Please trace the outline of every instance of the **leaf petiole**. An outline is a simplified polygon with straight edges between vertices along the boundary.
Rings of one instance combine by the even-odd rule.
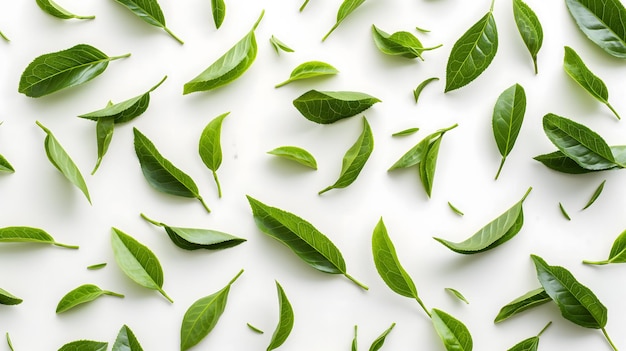
[[[182,45],[184,44],[184,41],[182,40],[173,33],[169,28],[164,26],[163,29],[172,37],[176,40]]]
[[[594,261],[587,260],[583,260],[582,262],[583,264],[594,265],[606,265],[610,263],[610,260]]]
[[[167,294],[162,288],[158,288],[157,291],[163,295],[170,303],[174,303],[173,299],[167,295]]]
[[[222,196],[221,186],[219,181],[218,178],[216,171],[212,171],[213,176],[217,187],[218,193],[218,197],[221,198]]]
[[[197,198],[201,203],[208,213],[212,212],[211,211],[201,196],[198,196]]]
[[[432,314],[430,312],[425,306],[422,300],[418,297],[416,297],[416,300],[420,306],[428,316],[430,318],[432,318]]]
[[[105,295],[113,296],[116,297],[123,298],[126,297],[122,294],[121,294],[106,290],[104,290],[103,293]]]
[[[142,212],[140,215],[143,219],[156,226],[163,227],[166,225],[163,223],[158,222],[151,219],[144,214]]]
[[[244,270],[245,269],[241,269],[235,277],[230,280],[232,281],[229,281],[228,285],[231,285],[243,274]]]
[[[128,53],[123,55],[110,57],[108,59],[109,61],[113,61],[119,59],[126,58],[131,56],[131,53]]]
[[[617,112],[609,102],[606,102],[607,107],[613,112],[618,120],[621,120],[621,118]]]
[[[345,277],[347,278],[365,290],[369,290],[369,287],[360,282],[353,277],[347,273],[344,273]]]
[[[544,328],[537,334],[537,337],[540,337],[544,332],[552,323],[552,321],[551,321],[549,322],[548,322]]]
[[[610,338],[604,327],[601,329],[606,339],[612,348],[613,350],[618,351],[618,350],[615,345]]]
[[[168,77],[166,74],[159,83],[158,83],[150,89],[147,93],[154,92],[152,91],[156,90]]]
[[[64,248],[75,249],[79,249],[79,246],[75,245],[69,245],[56,242],[51,243],[55,246],[63,247]]]

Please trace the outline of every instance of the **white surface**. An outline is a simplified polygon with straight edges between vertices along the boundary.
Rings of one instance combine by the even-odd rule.
[[[355,324],[359,325],[359,342],[363,350],[393,322],[397,323],[383,348],[387,350],[444,350],[440,340],[416,302],[394,294],[379,278],[371,258],[371,232],[382,215],[402,261],[427,306],[441,308],[464,322],[472,333],[476,350],[503,350],[536,333],[550,320],[555,323],[542,337],[541,350],[610,350],[600,331],[584,329],[564,320],[555,305],[545,305],[498,325],[491,323],[501,306],[538,285],[529,253],[541,254],[550,264],[565,266],[596,293],[609,310],[608,331],[618,346],[626,347],[623,272],[624,266],[592,268],[579,264],[582,259],[605,259],[614,238],[624,229],[624,170],[572,177],[550,171],[531,157],[555,150],[541,129],[541,118],[548,111],[575,119],[599,132],[611,144],[625,144],[625,125],[568,78],[562,68],[563,45],[571,45],[608,85],[614,107],[626,115],[626,104],[622,98],[624,62],[607,55],[584,37],[576,27],[562,1],[527,0],[544,25],[545,41],[539,56],[539,75],[535,76],[529,56],[515,26],[510,1],[496,1],[494,12],[501,41],[497,56],[485,73],[465,88],[444,95],[445,67],[452,44],[489,9],[490,1],[366,1],[323,44],[319,40],[333,24],[340,1],[314,0],[299,14],[300,1],[227,1],[227,16],[221,29],[215,31],[208,0],[160,1],[170,29],[187,42],[182,46],[160,29],[147,25],[114,1],[63,0],[62,5],[74,13],[97,16],[94,21],[62,21],[43,13],[33,1],[6,2],[0,15],[0,28],[12,41],[0,45],[0,152],[16,167],[16,174],[0,175],[0,227],[22,225],[43,228],[61,242],[80,245],[77,251],[53,247],[5,244],[0,247],[0,286],[25,300],[20,306],[0,306],[0,333],[9,332],[17,350],[54,350],[71,340],[88,339],[112,342],[123,323],[130,326],[146,350],[178,350],[182,314],[197,299],[219,290],[243,267],[246,273],[233,285],[227,308],[217,326],[196,349],[256,350],[267,347],[279,315],[274,280],[281,282],[295,310],[295,327],[282,349],[303,351],[348,350]],[[292,105],[292,99],[311,89],[364,91],[383,100],[365,113],[372,127],[377,146],[360,176],[350,187],[318,196],[316,192],[337,180],[343,155],[361,131],[361,116],[323,127],[304,119]],[[371,287],[366,293],[344,278],[317,272],[256,228],[244,194],[304,217],[335,242],[343,253],[349,273]],[[18,79],[29,61],[42,54],[62,50],[79,43],[91,44],[112,56],[132,52],[131,58],[111,62],[106,72],[89,83],[36,100],[17,93]],[[207,215],[199,202],[158,193],[144,180],[133,149],[132,126],[147,134],[164,156],[193,177],[213,212]],[[182,96],[182,86],[217,59],[249,30],[263,8],[267,12],[256,32],[260,52],[251,68],[235,82],[218,90]],[[112,225],[147,245],[160,259],[165,275],[164,290],[176,301],[172,305],[157,293],[136,285],[117,268],[109,242]],[[455,241],[465,239],[517,201],[530,185],[534,189],[524,204],[526,223],[517,237],[493,251],[468,257],[455,254],[430,238],[437,235]],[[104,107],[108,100],[121,101],[146,91],[166,74],[170,78],[153,93],[149,111],[131,123],[117,126],[110,149],[96,175],[88,175],[96,160],[95,123],[75,116]],[[500,158],[491,131],[491,114],[497,95],[517,81],[525,87],[529,103],[522,131],[498,181],[493,180]],[[456,123],[460,126],[444,136],[431,200],[426,197],[415,170],[386,173],[388,166],[429,132]],[[229,250],[187,252],[174,246],[163,232],[140,219],[139,212],[171,225],[217,229],[247,238],[248,242]],[[374,45],[369,31],[372,23],[388,32],[424,27],[433,32],[418,35],[426,46],[444,44],[441,49],[424,53],[425,62],[381,55]],[[85,174],[94,206],[47,161],[43,148],[44,133],[34,124],[37,119],[50,128]],[[222,128],[223,164],[219,171],[224,197],[218,200],[213,179],[196,152],[201,130],[213,117],[231,110]],[[66,292],[86,282],[127,295],[124,299],[105,297],[67,313],[55,316],[55,305]],[[341,74],[327,79],[297,83],[274,89],[297,64],[318,59],[336,66]],[[314,172],[268,155],[264,152],[283,144],[304,147],[317,157],[320,169]],[[297,52],[276,55],[268,40],[273,33]],[[431,75],[442,79],[425,89],[417,106],[411,90]],[[580,212],[598,184],[607,178],[605,192],[591,208]],[[472,303],[464,305],[444,291],[445,286],[459,289]],[[391,133],[415,126],[422,128],[418,134],[404,138],[390,138]],[[559,200],[569,210],[573,221],[567,222],[558,211]],[[109,262],[103,271],[86,271],[86,265]],[[447,207],[448,200],[467,214],[461,219]],[[266,331],[259,336],[246,328],[248,322]]]

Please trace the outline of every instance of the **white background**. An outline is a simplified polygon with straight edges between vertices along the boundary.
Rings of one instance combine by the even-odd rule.
[[[183,47],[161,30],[148,25],[113,0],[63,0],[62,5],[74,13],[97,16],[94,21],[60,20],[43,13],[33,1],[4,2],[0,14],[0,29],[13,41],[0,44],[0,153],[14,165],[17,173],[0,175],[0,226],[30,226],[44,229],[60,242],[80,245],[80,250],[22,244],[3,244],[0,248],[0,286],[25,300],[20,306],[0,306],[0,332],[10,332],[16,350],[54,350],[73,340],[88,339],[113,342],[120,327],[127,323],[147,350],[178,350],[181,319],[194,300],[220,290],[242,267],[246,271],[233,286],[226,309],[217,327],[196,349],[259,350],[267,347],[279,315],[274,280],[281,282],[295,310],[295,325],[282,350],[349,350],[355,324],[359,325],[361,351],[393,322],[397,323],[383,350],[444,350],[442,343],[416,302],[391,292],[377,274],[371,255],[371,232],[382,215],[404,266],[413,278],[425,305],[445,310],[467,324],[477,350],[503,350],[536,333],[551,319],[555,324],[542,336],[541,350],[610,350],[600,331],[581,328],[563,319],[555,305],[547,304],[495,326],[492,321],[500,308],[514,298],[539,286],[529,254],[536,253],[554,265],[564,265],[610,309],[607,329],[617,345],[626,348],[623,266],[591,267],[581,265],[581,259],[605,259],[615,237],[626,227],[624,170],[585,175],[566,175],[549,170],[531,157],[555,150],[541,129],[541,117],[548,112],[566,116],[597,130],[611,145],[626,143],[626,127],[567,76],[562,67],[564,44],[573,47],[610,89],[612,105],[625,116],[623,62],[601,51],[578,30],[562,1],[527,0],[543,24],[545,39],[539,58],[539,75],[533,73],[532,62],[514,24],[511,1],[496,1],[494,12],[501,44],[490,68],[469,86],[444,95],[445,67],[453,43],[489,9],[490,1],[369,0],[357,10],[322,44],[320,39],[334,23],[340,1],[314,0],[299,14],[300,1],[275,0],[251,1],[228,0],[225,22],[220,30],[214,28],[209,0],[161,0],[169,28],[186,42]],[[361,115],[330,125],[317,125],[303,118],[291,104],[298,95],[313,89],[363,91],[384,101],[364,112],[374,132],[376,148],[358,179],[350,187],[317,196],[317,192],[337,180],[344,152],[354,143],[362,128]],[[245,195],[306,218],[342,250],[350,274],[371,287],[366,293],[343,277],[323,274],[302,263],[288,248],[261,233],[255,225]],[[41,54],[62,50],[80,43],[91,44],[111,56],[133,53],[130,58],[112,62],[105,73],[86,84],[34,100],[17,93],[18,79],[29,62]],[[145,182],[133,149],[133,125],[151,139],[164,156],[193,177],[213,212],[208,215],[198,201],[158,193]],[[263,8],[266,13],[256,32],[259,48],[257,59],[243,76],[221,89],[182,96],[182,85],[205,69],[248,32]],[[109,245],[112,225],[147,245],[160,259],[165,274],[164,290],[175,300],[175,304],[129,280],[116,265]],[[524,204],[526,223],[517,237],[492,251],[468,257],[451,252],[431,238],[437,236],[456,241],[465,239],[519,200],[529,186],[534,188]],[[153,94],[148,112],[127,125],[117,125],[110,149],[96,175],[89,176],[96,159],[95,123],[75,117],[144,92],[166,75],[170,77]],[[491,113],[498,94],[516,82],[525,87],[529,104],[521,133],[498,181],[493,180],[500,158],[491,131]],[[431,200],[427,198],[414,168],[387,174],[390,164],[426,135],[458,122],[459,126],[444,136]],[[174,226],[216,229],[249,239],[245,244],[223,251],[183,251],[172,244],[163,231],[141,220],[139,212]],[[382,55],[371,39],[371,24],[390,33],[421,26],[432,32],[418,35],[426,47],[442,43],[444,47],[424,54],[425,62]],[[93,206],[48,162],[43,149],[44,132],[34,124],[37,119],[50,128],[83,172],[93,199]],[[198,156],[197,145],[201,131],[212,118],[230,110],[222,128],[223,163],[219,171],[224,196],[219,200],[212,177]],[[127,295],[124,299],[106,297],[58,316],[54,307],[65,293],[85,282]],[[311,60],[325,61],[340,69],[338,76],[275,88],[298,64]],[[319,160],[316,172],[265,153],[283,144],[304,147]],[[422,80],[434,76],[442,78],[425,89],[417,106],[411,92]],[[267,40],[273,34],[296,51],[277,55]],[[604,193],[591,208],[580,211],[603,179],[607,180]],[[459,289],[471,302],[467,306],[444,291],[445,286]],[[421,127],[419,134],[393,139],[390,134],[411,127]],[[87,271],[86,266],[101,262],[110,264],[101,271]],[[467,214],[459,218],[447,206],[448,200]],[[571,223],[559,213],[559,201],[570,211]],[[247,321],[265,331],[264,335],[255,334],[246,327]]]

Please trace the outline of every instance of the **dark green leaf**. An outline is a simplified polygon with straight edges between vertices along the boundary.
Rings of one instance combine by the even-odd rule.
[[[454,296],[467,304],[469,304],[469,301],[465,298],[466,297],[457,290],[452,288],[445,288],[445,290],[449,292]]]
[[[472,236],[462,242],[456,243],[439,238],[433,238],[453,251],[462,254],[473,254],[483,252],[494,248],[504,243],[512,238],[520,231],[523,224],[523,210],[522,206],[524,201],[533,188],[529,188],[524,196],[515,204],[505,212],[482,228]]]
[[[8,332],[6,332],[6,339],[8,346],[11,351],[14,351],[14,349]]]
[[[264,332],[260,329],[254,326],[249,323],[247,323],[247,325],[249,328],[250,329],[256,333],[260,334],[264,334]]]
[[[87,267],[88,270],[98,270],[103,268],[106,267],[107,263],[105,261],[104,263],[94,264]]]
[[[521,0],[513,0],[513,12],[516,25],[521,36],[530,54],[533,61],[535,73],[538,74],[537,63],[537,56],[543,41],[543,30],[540,22],[534,11],[525,3]]]
[[[583,33],[593,42],[608,53],[619,58],[626,58],[626,27],[624,22],[626,17],[626,10],[619,0],[566,0],[565,2],[570,13]]]
[[[209,213],[210,211],[199,193],[197,186],[191,177],[176,167],[168,160],[162,156],[151,141],[137,129],[134,127],[134,144],[136,153],[144,175],[149,184],[157,190],[165,193],[173,195],[198,199]]]
[[[96,16],[79,16],[71,13],[63,8],[52,0],[36,0],[37,5],[45,12],[55,17],[63,19],[94,19]]]
[[[159,291],[167,300],[173,303],[173,301],[165,292],[162,288],[163,284],[163,271],[158,259],[154,253],[148,248],[130,236],[115,228],[112,228],[112,232],[111,243],[115,259],[118,265],[126,275],[138,284],[146,288]]]
[[[363,117],[363,130],[356,142],[351,146],[343,157],[341,173],[337,181],[332,185],[327,187],[318,193],[321,194],[332,189],[345,188],[354,182],[365,165],[374,148],[374,141],[371,129],[365,117]]]
[[[184,85],[183,95],[200,91],[208,91],[225,85],[233,81],[245,73],[255,60],[257,53],[257,45],[254,31],[264,15],[264,10],[257,21],[247,35],[245,36],[224,54],[200,74]]]
[[[346,265],[341,253],[331,240],[316,229],[313,225],[301,218],[291,213],[272,207],[268,206],[249,196],[246,196],[252,209],[255,222],[258,228],[267,235],[274,238],[289,247],[295,254],[312,267],[324,273],[337,274],[342,274],[365,290],[369,289],[346,272]]]
[[[145,22],[149,24],[163,29],[171,36],[181,44],[185,43],[175,35],[171,31],[166,25],[165,18],[159,5],[157,0],[115,0],[124,6]]]
[[[415,127],[416,128],[409,128],[392,134],[393,137],[404,136],[412,135],[413,134],[419,131],[419,128]]]
[[[442,139],[443,138],[439,137],[430,144],[424,156],[423,160],[419,163],[418,168],[421,182],[428,196],[431,197],[433,184],[438,156],[439,150]]]
[[[418,164],[422,162],[425,158],[425,156],[430,146],[434,141],[443,136],[446,132],[455,128],[459,125],[456,124],[450,127],[438,130],[435,132],[427,136],[397,160],[388,170],[389,171],[401,168],[407,168]]]
[[[42,55],[34,59],[26,68],[22,74],[19,83],[18,92],[22,93],[30,97],[40,97],[57,91],[66,88],[76,86],[89,81],[104,72],[110,61],[130,56],[130,54],[120,56],[110,57],[105,54],[101,51],[89,45],[81,44],[62,51]]]
[[[23,300],[22,299],[15,296],[5,290],[1,288],[0,289],[0,304],[3,305],[17,305],[23,302]]]
[[[567,156],[560,151],[556,151],[551,153],[537,156],[533,158],[542,163],[547,167],[556,171],[569,174],[582,174],[587,173],[594,172],[594,170],[587,169],[582,167],[572,159]],[[607,168],[601,170],[613,169],[619,166],[613,165],[607,163]]]
[[[371,345],[369,349],[369,351],[378,351],[383,346],[387,336],[395,326],[397,324],[393,323],[392,323],[390,327],[383,332]]]
[[[199,249],[216,250],[228,248],[236,246],[246,241],[246,239],[239,238],[226,233],[213,230],[190,228],[172,227],[160,222],[155,221],[142,214],[141,217],[155,226],[163,227],[174,244],[183,249],[188,250],[195,250]]]
[[[563,215],[567,220],[571,220],[571,218],[567,212],[562,204],[562,203],[559,202],[559,206],[560,210]]]
[[[216,28],[219,29],[223,22],[225,17],[226,11],[226,5],[224,1],[225,0],[211,0],[212,15],[213,17]]]
[[[304,117],[314,122],[322,124],[329,124],[345,118],[353,116],[369,108],[374,104],[382,101],[374,97],[364,93],[357,92],[341,91],[337,92],[310,90],[294,100],[293,104]]]
[[[276,280],[276,284],[278,295],[279,307],[280,311],[278,324],[272,336],[270,344],[266,350],[269,351],[277,348],[283,344],[291,332],[294,322],[294,315],[292,307],[281,285]]]
[[[586,264],[603,265],[613,263],[626,263],[626,229],[616,238],[613,244],[607,260],[599,261],[589,261],[585,260],[582,262]]]
[[[498,46],[498,35],[496,25],[493,14],[493,2],[492,7],[489,12],[485,15],[468,30],[457,40],[452,49],[448,61],[446,71],[446,86],[444,91],[447,92],[460,88],[468,84],[478,77],[489,66],[496,54]]]
[[[507,156],[512,150],[522,125],[526,108],[526,96],[523,87],[518,84],[516,84],[505,90],[499,97],[494,107],[492,119],[492,126],[494,135],[500,154],[503,156],[495,178],[497,179],[501,171]]]
[[[342,23],[344,19],[365,2],[365,0],[344,0],[338,10],[336,18],[336,22],[326,35],[322,38],[322,42],[325,41],[328,36]],[[305,3],[302,8],[307,4]]]
[[[69,343],[62,346],[58,351],[106,351],[108,347],[108,342],[102,342],[86,340],[79,340],[75,341]]]
[[[112,348],[112,351],[144,351],[131,329],[127,325],[123,325],[118,334],[115,342]]]
[[[550,326],[552,322],[549,322],[536,336],[529,338],[526,339],[520,342],[511,348],[506,351],[537,351],[540,339],[540,337],[545,330]]]
[[[105,118],[99,118],[96,123],[97,154],[98,153],[97,161],[91,173],[93,176],[101,164],[103,158],[107,151],[113,136],[114,130],[114,118],[110,117]]]
[[[432,50],[440,47],[443,45],[438,45],[434,47],[425,48],[419,40],[412,34],[405,31],[401,31],[389,34],[378,28],[374,25],[372,25],[372,33],[374,41],[378,49],[383,53],[389,55],[400,56],[411,59],[418,58],[423,59],[421,55],[425,51]]]
[[[277,54],[279,54],[281,50],[285,52],[294,52],[294,50],[284,43],[277,38],[273,35],[272,35],[269,41],[274,48]]]
[[[28,227],[7,227],[3,228],[0,228],[0,242],[8,242],[15,243],[19,242],[40,243],[48,244],[73,249],[78,249],[78,246],[62,244],[57,242],[47,233],[41,229]]]
[[[225,309],[231,285],[234,283],[243,272],[242,269],[225,287],[215,293],[199,299],[192,304],[187,310],[183,318],[181,329],[181,351],[187,350],[200,342],[205,337],[206,337],[215,326],[219,320]]]
[[[62,297],[56,308],[56,314],[65,312],[81,304],[93,301],[101,296],[108,295],[123,298],[124,295],[101,289],[97,286],[92,284],[84,284],[72,290]]]
[[[499,313],[495,318],[494,323],[499,323],[526,310],[543,304],[552,300],[542,287],[530,291],[508,303],[500,309]]]
[[[420,96],[423,90],[426,86],[432,82],[437,81],[440,79],[436,77],[431,77],[421,82],[416,88],[413,92],[414,98],[415,98],[415,102],[417,105]]]
[[[6,158],[1,155],[0,156],[0,172],[3,172],[14,173],[15,171],[12,165],[6,159]]]
[[[291,160],[313,169],[317,171],[317,163],[315,159],[312,154],[305,150],[301,148],[293,146],[282,146],[267,152],[267,153]]]
[[[448,201],[448,205],[452,211],[460,216],[462,216],[465,214],[457,208],[449,202]]]
[[[280,87],[294,81],[311,78],[318,77],[333,75],[337,74],[339,72],[336,68],[329,64],[324,62],[318,61],[308,61],[297,66],[291,73],[289,78],[283,82],[276,85],[275,88]]]
[[[603,190],[606,180],[605,180],[601,182],[601,183],[596,189],[594,192],[594,193],[590,199],[587,203],[583,208],[582,210],[584,210],[591,206],[597,199],[599,197]]]
[[[224,118],[229,115],[230,111],[220,115],[209,122],[202,132],[199,142],[199,153],[202,160],[207,167],[211,170],[217,186],[219,198],[222,195],[221,188],[218,178],[217,173],[216,173],[222,162],[221,137],[221,129]]]
[[[433,324],[437,333],[440,337],[447,351],[471,351],[473,347],[473,341],[470,332],[464,324],[450,315],[438,309],[432,309],[431,312]]]

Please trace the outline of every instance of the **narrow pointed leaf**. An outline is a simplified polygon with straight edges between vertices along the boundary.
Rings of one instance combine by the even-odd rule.
[[[0,305],[17,305],[23,302],[24,301],[20,298],[13,295],[7,291],[1,288],[0,289]]]
[[[354,327],[354,334],[351,346],[351,351],[358,351],[358,327],[356,324]]]
[[[456,124],[450,127],[438,130],[422,139],[421,141],[409,150],[396,161],[388,170],[389,171],[402,168],[407,168],[418,164],[422,162],[425,158],[425,156],[430,146],[434,141],[443,136],[446,132],[455,128],[459,125]]]
[[[247,323],[248,328],[258,334],[264,334],[264,331],[254,326],[249,323]]]
[[[246,196],[249,202],[252,210],[254,219],[257,226],[262,232],[284,244],[292,250],[295,254],[312,267],[324,273],[337,274],[342,274],[365,290],[369,289],[349,275],[346,270],[346,265],[342,255],[338,248],[334,245],[330,239],[316,229],[312,224],[293,214],[273,207],[268,206],[249,196]]]
[[[529,188],[523,198],[502,214],[482,228],[472,236],[462,242],[456,243],[439,238],[433,238],[453,251],[462,254],[473,254],[483,252],[494,248],[513,238],[521,229],[523,222],[523,210],[522,206],[524,201],[530,192],[532,188]]]
[[[369,349],[369,351],[377,351],[381,349],[388,335],[395,326],[397,324],[393,323],[392,323],[390,327],[383,332],[371,345]]]
[[[539,334],[533,337],[528,338],[520,342],[511,348],[506,351],[537,351],[540,339],[541,334],[550,326],[552,322],[549,322],[540,332]]]
[[[113,249],[114,257],[119,267],[127,276],[138,284],[146,288],[159,291],[163,296],[171,302],[173,302],[169,296],[162,290],[163,282],[163,271],[159,261],[155,254],[148,248],[130,236],[115,228],[112,228],[111,244]]]
[[[592,196],[582,210],[584,210],[591,206],[598,198],[602,192],[605,184],[606,180],[603,180],[599,186],[597,187]]]
[[[242,269],[225,287],[215,293],[199,299],[192,304],[187,310],[184,315],[181,327],[181,342],[180,346],[181,351],[187,350],[194,346],[204,339],[216,325],[224,311],[226,306],[231,285],[234,283],[243,272]]]
[[[152,187],[159,191],[172,195],[198,199],[209,213],[210,212],[199,192],[197,186],[191,177],[176,167],[168,160],[162,156],[151,141],[137,129],[134,127],[134,142],[135,150],[145,178]]]
[[[94,264],[86,267],[89,270],[99,270],[105,268],[107,265],[107,263],[105,262],[102,263]]]
[[[119,332],[117,336],[114,344],[111,351],[144,351],[140,344],[136,337],[132,331],[127,325],[123,325]]]
[[[497,146],[502,157],[501,163],[495,178],[497,179],[507,157],[512,150],[522,125],[526,108],[526,96],[523,87],[518,84],[516,84],[505,90],[499,97],[494,107],[492,119],[492,127]]]
[[[276,349],[284,343],[291,332],[294,322],[294,315],[292,307],[281,285],[276,281],[277,292],[278,292],[279,309],[280,311],[278,324],[272,336],[270,344],[266,350],[268,351]]]
[[[181,44],[185,44],[182,40],[172,33],[166,25],[165,18],[157,0],[115,0],[119,3],[124,6],[139,18],[149,24],[163,29],[173,38]]]
[[[1,37],[4,41],[9,42],[10,42],[10,40],[4,33],[0,31],[0,39]]]
[[[52,0],[36,0],[37,5],[45,12],[55,17],[63,19],[94,19],[96,16],[82,16],[76,15],[70,12],[63,8]]]
[[[74,341],[66,344],[61,347],[58,351],[106,351],[108,348],[108,342],[102,342],[87,340],[77,340],[79,341]]]
[[[72,290],[62,297],[56,308],[56,313],[63,313],[81,304],[90,302],[104,295],[108,295],[123,298],[124,295],[100,289],[98,286],[91,284],[84,284]]]
[[[438,156],[439,151],[442,139],[441,136],[434,141],[430,144],[424,156],[424,159],[419,163],[418,168],[421,182],[428,196],[431,197],[433,184]]]
[[[464,216],[464,213],[456,207],[449,202],[448,201],[448,205],[451,210],[456,214],[460,216]]]
[[[452,288],[445,288],[445,290],[449,292],[458,299],[462,301],[467,304],[469,304],[469,301],[465,298],[466,297],[457,290]]]
[[[219,58],[204,71],[184,85],[183,94],[187,94],[200,91],[208,91],[230,83],[245,73],[255,60],[257,53],[257,45],[254,31],[265,13],[263,12],[248,34],[239,41],[223,55]]]
[[[0,172],[14,173],[15,171],[13,167],[4,156],[0,155]]]
[[[345,154],[342,163],[342,167],[340,175],[337,181],[332,185],[320,191],[319,194],[321,194],[332,189],[345,188],[354,182],[362,170],[373,150],[374,146],[374,141],[372,131],[365,117],[363,117],[364,126],[362,132],[357,140]]]
[[[114,130],[114,118],[109,117],[107,118],[99,118],[96,123],[97,154],[97,160],[93,170],[91,174],[95,174],[101,163],[104,156],[108,150],[110,144],[113,136]]]
[[[438,309],[432,309],[431,312],[433,324],[437,333],[441,339],[447,351],[471,351],[473,347],[473,341],[470,332],[464,324],[450,315]]]
[[[228,116],[230,112],[223,113],[209,122],[204,129],[199,140],[199,154],[203,162],[212,172],[217,186],[219,197],[221,197],[221,187],[216,173],[222,162],[221,135],[221,131],[223,120]]]
[[[599,261],[588,261],[586,260],[582,262],[586,264],[603,265],[613,263],[626,263],[626,229],[616,238],[614,242],[610,251],[609,256],[607,260]]]
[[[285,52],[294,52],[294,50],[284,43],[277,38],[273,35],[272,35],[269,40],[271,44],[274,48],[277,54],[281,54],[280,53],[281,50]]]
[[[11,351],[15,351],[13,347],[12,342],[11,340],[8,332],[6,332],[6,339],[8,346],[10,350]]]
[[[419,128],[415,127],[413,128],[409,128],[392,134],[392,137],[396,137],[407,136],[411,135],[419,131]]]
[[[322,38],[322,42],[326,40],[326,39],[345,19],[349,15],[365,2],[365,0],[344,0],[340,6],[336,18],[336,22],[326,35]],[[305,3],[302,8],[307,4]]]
[[[426,79],[419,84],[413,92],[414,100],[415,98],[415,102],[417,105],[420,96],[424,88],[429,84],[435,81],[437,81],[440,79],[437,77],[432,77],[427,79]]]
[[[266,153],[273,155],[283,158],[291,160],[313,169],[317,171],[317,163],[313,155],[304,149],[299,147],[291,146],[282,146],[269,151]]]
[[[67,245],[56,242],[48,233],[40,229],[36,228],[18,226],[1,228],[0,229],[0,243],[4,242],[13,243],[23,242],[30,243],[40,243],[73,249],[78,249],[78,246]]]
[[[537,56],[543,42],[543,30],[540,22],[534,11],[525,3],[521,0],[513,0],[513,11],[515,23],[524,43],[526,46],[530,54],[533,61],[535,73],[536,75],[538,73],[537,64]]]
[[[550,297],[542,287],[530,291],[508,303],[500,309],[499,314],[494,318],[494,323],[499,323],[520,313],[531,308],[538,306],[551,301]]]
[[[620,58],[626,58],[626,28],[625,24],[626,14],[626,10],[620,0],[564,0],[570,13],[580,29],[590,40],[611,55]]]
[[[211,0],[211,6],[214,23],[217,29],[219,29],[223,22],[225,17],[226,11],[226,5],[224,0]]]
[[[89,81],[96,77],[105,71],[110,61],[130,56],[130,53],[122,56],[110,57],[94,47],[84,44],[80,44],[68,49],[57,52],[42,55],[34,59],[25,69],[20,78],[18,92],[30,97],[40,97],[67,88],[79,85]]]
[[[562,204],[562,203],[559,202],[559,207],[562,214],[568,221],[572,219],[571,218],[567,212]]]
[[[433,47],[424,47],[422,43],[412,34],[405,31],[401,31],[390,34],[372,25],[372,33],[375,45],[383,53],[388,55],[399,56],[411,59],[418,58],[423,59],[421,54],[425,51],[432,50],[441,47],[441,45]]]
[[[595,167],[599,169],[588,169],[584,168],[571,158],[567,156],[561,151],[557,151],[547,154],[537,156],[533,158],[542,163],[549,168],[559,172],[571,174],[581,174],[599,171],[609,170],[621,168],[620,164],[626,164],[626,160],[624,152],[624,146],[611,146],[610,148],[616,162],[614,163],[610,163],[606,162]]]
[[[329,64],[324,62],[318,61],[309,61],[301,64],[296,67],[291,73],[289,79],[274,86],[277,88],[287,84],[294,81],[319,77],[334,75],[339,72],[336,68]]]
[[[358,92],[340,91],[333,92],[329,91],[324,91],[310,90],[294,100],[293,104],[304,117],[314,122],[322,124],[330,124],[342,119],[350,117],[364,111],[381,100],[367,94]]]

